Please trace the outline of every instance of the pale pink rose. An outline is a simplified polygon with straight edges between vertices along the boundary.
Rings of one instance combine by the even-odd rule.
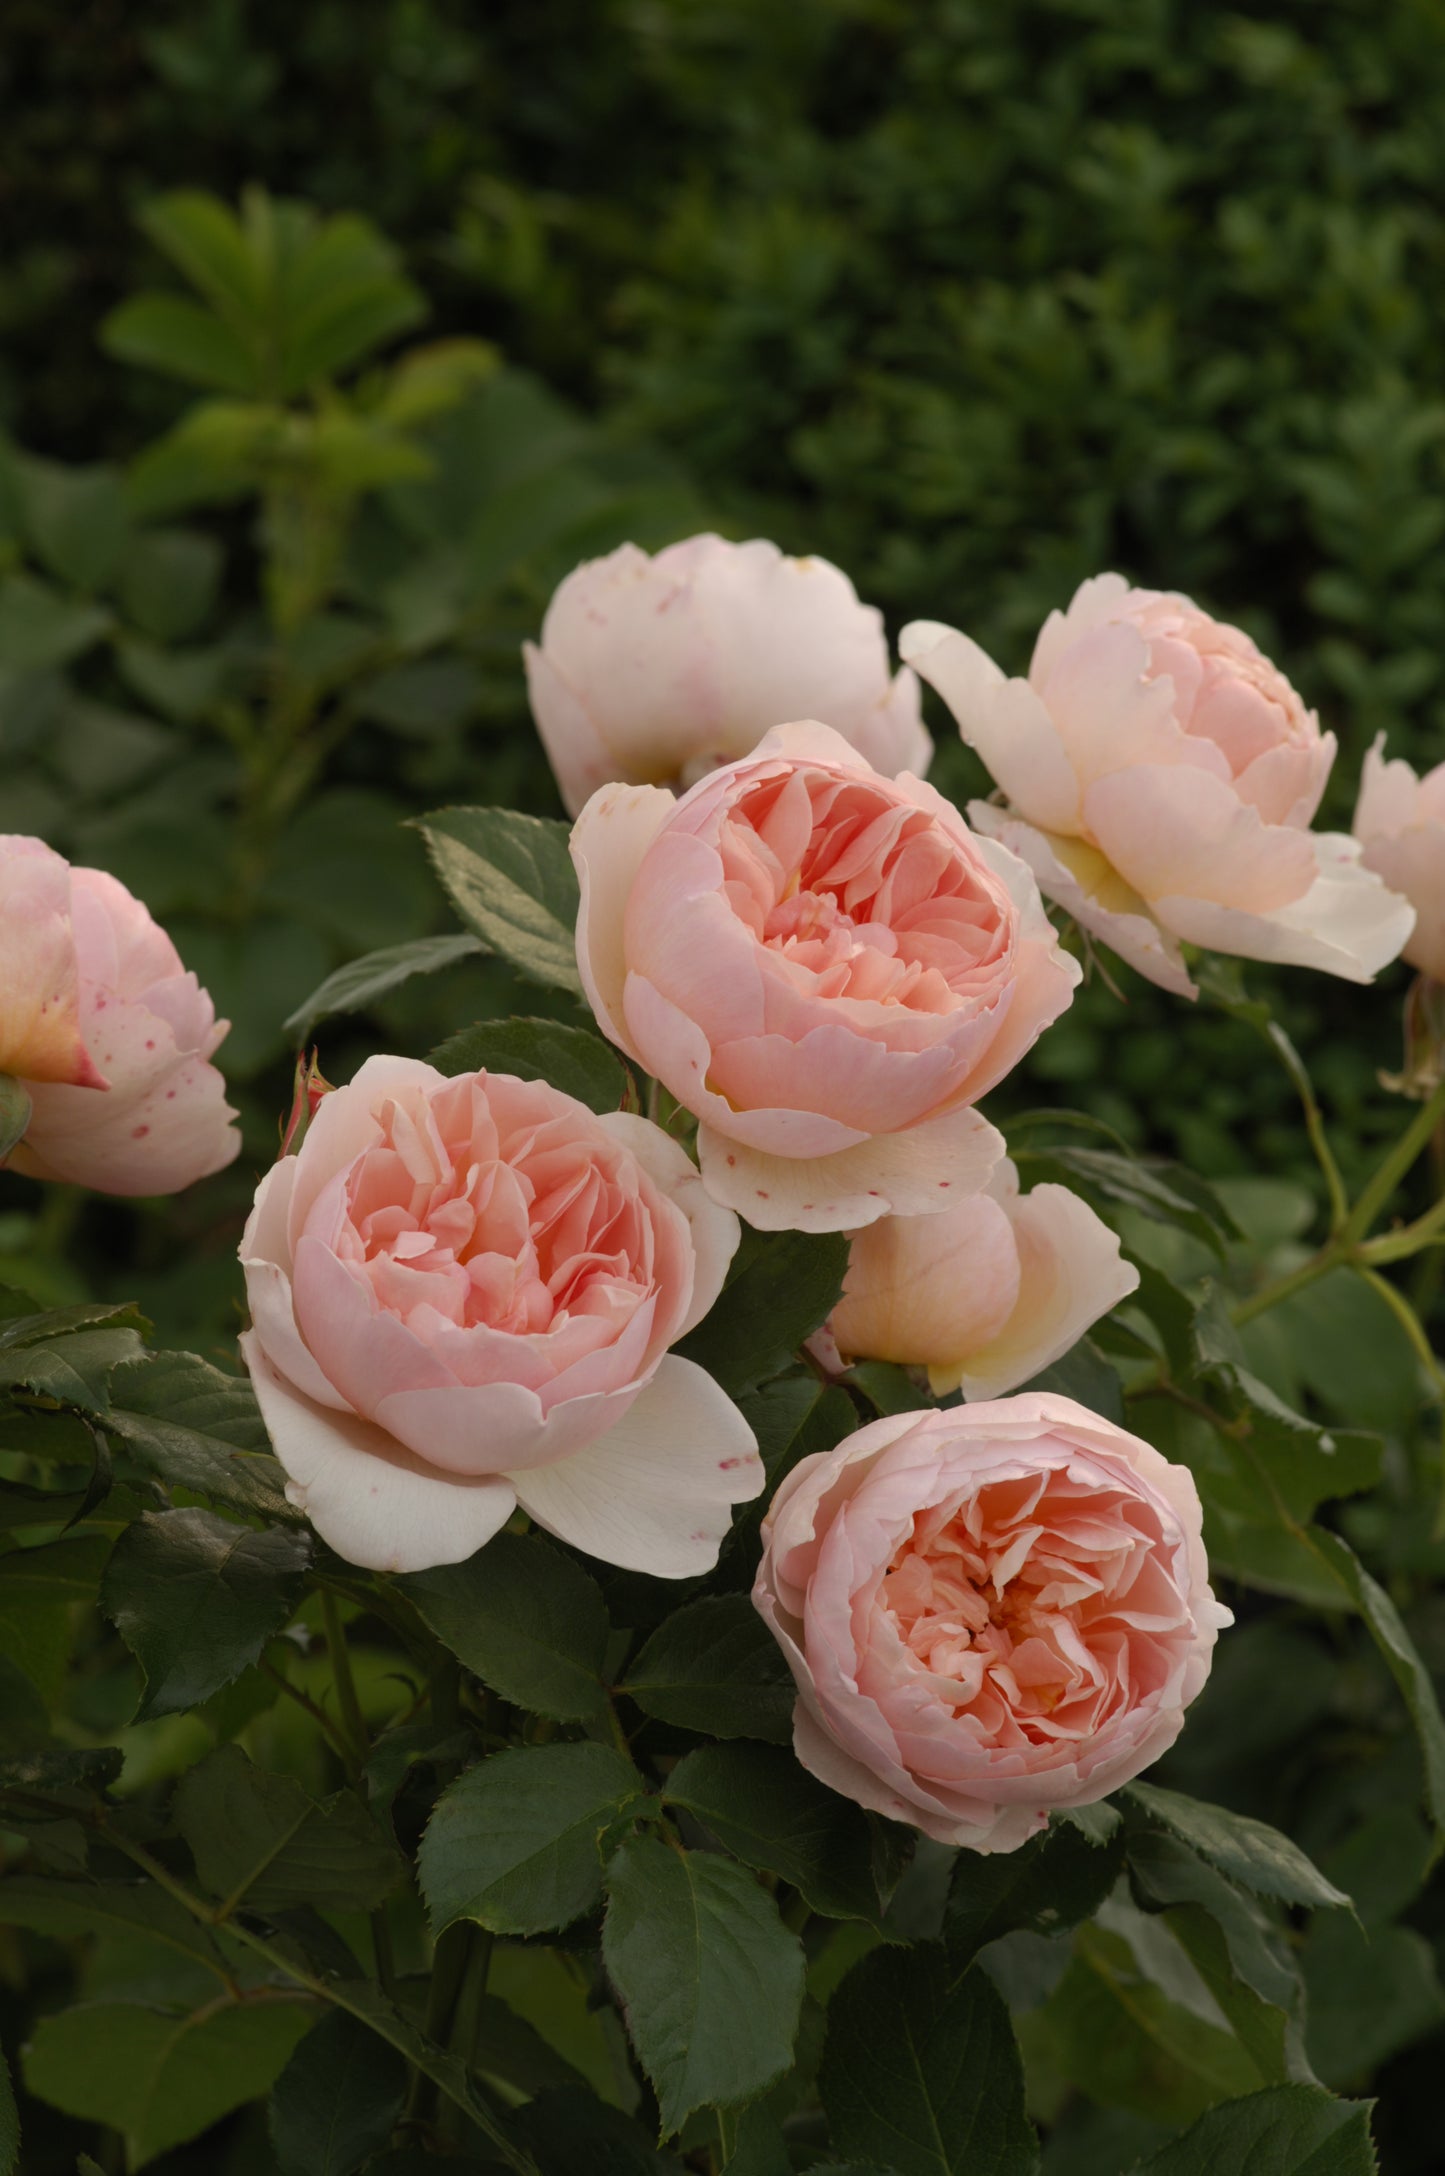
[[[953,806],[916,777],[882,778],[830,727],[807,721],[773,728],[750,757],[713,773],[679,800],[660,788],[611,786],[594,795],[574,827],[571,847],[582,885],[577,950],[583,984],[603,1030],[702,1121],[697,1144],[704,1180],[715,1196],[763,1229],[849,1230],[889,1213],[932,1214],[982,1186],[1003,1152],[1000,1137],[972,1108],[1069,1004],[1080,969],[1059,947],[1027,868],[994,841],[974,837]]]
[[[545,616],[540,647],[523,646],[532,710],[567,808],[574,816],[597,788],[611,782],[689,785],[718,765],[747,755],[769,727],[809,715],[831,724],[880,772],[927,771],[933,745],[921,721],[918,682],[906,668],[893,676],[880,613],[859,601],[848,576],[821,558],[787,558],[769,541],[736,544],[706,533],[669,546],[652,558],[631,544],[576,569],[558,588]]]
[[[1363,847],[1363,860],[1392,890],[1408,899],[1416,912],[1415,930],[1403,950],[1403,959],[1437,982],[1445,982],[1445,762],[1419,777],[1405,760],[1383,758],[1384,736],[1380,734],[1365,760],[1352,831]]]
[[[147,909],[104,871],[72,867],[38,840],[0,837],[0,1069],[22,1080],[33,1105],[25,1137],[9,1158],[10,1167],[40,1179],[69,1181],[119,1196],[171,1193],[230,1164],[241,1147],[221,1075],[209,1061],[229,1027]]]
[[[840,1355],[924,1367],[936,1397],[961,1389],[968,1400],[996,1398],[1036,1375],[1067,1353],[1089,1327],[1139,1285],[1138,1270],[1121,1259],[1119,1240],[1087,1204],[1065,1186],[1046,1183],[1021,1196],[1015,1165],[1005,1159],[984,1190],[937,1216],[886,1218],[853,1234],[843,1293],[827,1324]]]
[[[984,1851],[1016,1850],[1044,1825],[1050,1810],[1095,1803],[1146,1768],[1172,1744],[1208,1675],[1217,1631],[1232,1620],[1210,1591],[1194,1480],[1143,1442],[1063,1396],[1026,1394],[977,1405],[887,1417],[863,1428],[833,1452],[804,1459],[781,1484],[763,1523],[764,1552],[752,1598],[785,1652],[798,1687],[793,1740],[801,1763],[834,1790],[944,1842]]]
[[[709,1310],[740,1236],[736,1219],[710,1199],[687,1155],[654,1124],[624,1112],[600,1116],[543,1082],[478,1072],[448,1079],[425,1063],[383,1055],[366,1061],[351,1084],[323,1097],[298,1153],[283,1157],[262,1180],[241,1246],[253,1326],[241,1346],[292,1499],[339,1555],[372,1569],[414,1571],[469,1558],[521,1506],[539,1525],[600,1559],[671,1578],[704,1571],[714,1563],[734,1503],[757,1494],[764,1476],[751,1429],[707,1373],[667,1349]]]
[[[1131,589],[1119,575],[1107,574],[1082,584],[1066,614],[1052,613],[1040,633],[1027,680],[1008,679],[968,637],[935,623],[913,623],[901,635],[901,653],[942,696],[1006,797],[1007,807],[971,803],[971,820],[1024,855],[1045,893],[1149,979],[1182,995],[1197,994],[1180,951],[1180,940],[1242,957],[1306,966],[1365,982],[1400,951],[1411,925],[1410,909],[1361,864],[1358,845],[1345,835],[1310,832],[1337,748],[1285,678],[1240,630],[1214,620],[1181,595]]]

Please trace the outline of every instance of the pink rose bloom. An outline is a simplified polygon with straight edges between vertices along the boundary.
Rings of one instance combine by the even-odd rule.
[[[972,1108],[1069,1004],[1080,970],[1060,949],[1026,866],[994,841],[974,836],[948,801],[911,775],[884,779],[834,730],[811,721],[775,727],[749,758],[714,772],[679,800],[658,787],[609,786],[593,796],[573,829],[572,850],[582,884],[577,953],[584,987],[603,1030],[701,1120],[698,1157],[712,1194],[763,1229],[849,1230],[888,1214],[933,1214],[983,1185],[1003,1152],[1000,1137]]]
[[[925,1368],[936,1397],[960,1390],[968,1400],[998,1398],[1061,1358],[1092,1324],[1138,1287],[1138,1270],[1121,1259],[1119,1240],[1087,1204],[1064,1185],[1042,1184],[1025,1197],[1019,1193],[1016,1167],[1006,1158],[984,1190],[936,1216],[884,1218],[853,1235],[843,1293],[827,1324],[842,1357],[876,1359]]]
[[[769,541],[736,544],[707,533],[670,546],[653,558],[630,544],[574,570],[555,592],[544,621],[540,648],[523,646],[532,711],[569,812],[576,815],[595,789],[612,782],[690,785],[714,767],[747,755],[769,728],[793,717],[816,717],[832,725],[880,772],[927,771],[933,745],[921,721],[918,682],[906,668],[893,676],[880,613],[860,603],[847,576],[823,559],[786,557]]]
[[[374,1570],[413,1571],[469,1558],[521,1507],[551,1533],[608,1562],[672,1578],[704,1571],[714,1563],[735,1502],[756,1496],[764,1478],[751,1429],[709,1375],[668,1351],[714,1301],[739,1238],[737,1219],[709,1199],[689,1158],[654,1124],[626,1113],[599,1115],[545,1083],[477,1072],[449,1079],[422,1062],[380,1055],[322,1101],[297,1153],[283,1157],[262,1180],[241,1246],[253,1326],[241,1346],[292,1499],[340,1556]]]
[[[26,1135],[7,1160],[12,1168],[41,1179],[68,1181],[119,1196],[172,1193],[230,1164],[241,1147],[222,1077],[209,1061],[228,1029],[194,975],[186,972],[169,937],[124,886],[103,871],[72,867],[38,839],[11,835],[0,838],[0,1070],[21,1080],[33,1104]]]
[[[1065,614],[1052,613],[1040,633],[1027,680],[1008,679],[968,637],[935,623],[914,623],[902,632],[901,651],[944,699],[1006,797],[1008,807],[971,803],[970,819],[1026,858],[1045,893],[1149,979],[1184,996],[1197,994],[1180,951],[1180,940],[1241,957],[1308,966],[1363,983],[1397,954],[1410,931],[1410,909],[1364,867],[1354,840],[1310,831],[1337,748],[1287,680],[1240,630],[1214,620],[1182,595],[1131,589],[1119,575],[1107,574],[1083,583]]]
[[[1392,890],[1408,899],[1416,912],[1415,930],[1403,950],[1403,959],[1437,982],[1445,982],[1445,762],[1420,778],[1405,760],[1383,758],[1384,735],[1379,736],[1365,759],[1360,793],[1353,824],[1354,837],[1362,843],[1364,861]]]
[[[887,1417],[863,1428],[833,1452],[806,1458],[783,1481],[763,1523],[764,1552],[752,1597],[786,1654],[798,1687],[793,1740],[801,1763],[833,1789],[948,1844],[1013,1851],[1045,1825],[1049,1810],[1095,1803],[1143,1770],[1170,1746],[1208,1675],[1217,1631],[1232,1620],[1210,1591],[1193,1477],[1140,1440],[1063,1396],[1028,1394],[962,1408]]]

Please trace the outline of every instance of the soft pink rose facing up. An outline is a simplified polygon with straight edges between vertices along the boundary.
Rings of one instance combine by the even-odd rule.
[[[126,888],[105,872],[72,866],[37,839],[4,835],[0,840],[0,1071],[22,1080],[33,1106],[25,1138],[8,1159],[13,1168],[39,1178],[68,1181],[120,1196],[171,1193],[231,1163],[241,1145],[220,1073],[209,1061],[228,1029],[194,975],[186,972],[170,939]]]
[[[1013,1851],[1044,1825],[1050,1810],[1095,1803],[1144,1769],[1170,1746],[1208,1675],[1217,1631],[1232,1619],[1210,1592],[1195,1483],[1145,1443],[1065,1397],[1027,1394],[961,1408],[888,1417],[863,1428],[834,1452],[807,1458],[782,1483],[766,1516],[754,1602],[780,1642],[798,1686],[793,1743],[803,1765],[836,1791],[948,1844]]]
[[[918,683],[909,670],[892,671],[880,613],[860,602],[847,576],[824,559],[786,557],[769,541],[735,543],[704,533],[650,556],[631,544],[577,568],[558,588],[545,615],[540,647],[526,644],[524,654],[532,710],[568,810],[575,815],[594,791],[610,782],[689,785],[714,767],[747,755],[770,726],[809,715],[828,722],[880,772],[926,771],[933,745],[921,722]]]
[[[961,1390],[968,1400],[998,1398],[1060,1359],[1093,1323],[1138,1287],[1138,1271],[1121,1259],[1119,1240],[1084,1201],[1063,1185],[1044,1184],[1021,1196],[1014,1164],[1005,1159],[984,1190],[937,1216],[883,1219],[853,1235],[843,1294],[827,1325],[842,1357],[877,1359],[926,1368],[934,1395]]]
[[[668,1578],[711,1567],[735,1503],[757,1494],[764,1476],[751,1429],[709,1375],[668,1350],[713,1304],[738,1241],[737,1219],[709,1198],[690,1159],[657,1126],[624,1112],[600,1116],[543,1082],[475,1072],[450,1080],[425,1063],[386,1055],[367,1060],[351,1083],[324,1097],[297,1153],[283,1157],[262,1181],[241,1247],[253,1324],[241,1346],[291,1497],[340,1556],[371,1569],[412,1571],[468,1558],[521,1506],[539,1525],[601,1559]]]
[[[1001,1139],[972,1108],[1070,1002],[1080,970],[1060,949],[1027,867],[993,840],[975,837],[949,803],[916,777],[883,778],[831,728],[809,721],[774,728],[749,758],[712,773],[679,800],[654,786],[609,786],[593,796],[574,827],[571,847],[582,885],[577,950],[583,984],[603,1030],[699,1118],[702,1174],[713,1195],[763,1229],[849,1230],[889,1213],[933,1214],[983,1185],[1002,1154]]]
[[[1242,631],[1215,620],[1181,595],[1132,589],[1116,574],[1084,582],[1065,614],[1051,613],[1039,636],[1027,680],[1008,679],[968,637],[935,623],[913,623],[901,635],[901,653],[941,695],[1005,795],[1007,805],[971,804],[971,820],[1024,855],[1045,893],[1149,979],[1180,994],[1195,995],[1179,941],[1243,957],[1311,967],[1365,982],[1399,952],[1410,931],[1411,909],[1365,867],[1353,839],[1310,831],[1337,749],[1285,677]]]
[[[1416,912],[1415,929],[1403,952],[1404,959],[1437,982],[1445,982],[1445,762],[1421,777],[1402,759],[1384,759],[1382,734],[1366,756],[1352,831],[1362,847],[1364,863],[1394,891],[1409,900]]]

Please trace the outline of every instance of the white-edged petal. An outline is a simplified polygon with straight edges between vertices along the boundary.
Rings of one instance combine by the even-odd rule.
[[[962,738],[977,751],[995,781],[1030,819],[1055,830],[1075,830],[1080,820],[1080,785],[1065,744],[1038,693],[1023,679],[1009,679],[976,643],[960,632],[934,622],[914,622],[905,627],[899,639],[900,655],[940,694],[958,724]]]
[[[756,1228],[766,1230],[834,1231],[859,1229],[882,1216],[931,1214],[949,1208],[962,1197],[983,1190],[1006,1149],[1001,1135],[971,1106],[929,1118],[902,1133],[874,1135],[853,1147],[812,1159],[792,1159],[757,1150],[704,1124],[699,1130],[698,1147],[703,1179],[710,1193]]]
[[[660,1577],[683,1578],[705,1572],[714,1565],[735,1504],[758,1495],[766,1479],[754,1436],[739,1410],[704,1370],[676,1356],[667,1356],[621,1422],[575,1456],[515,1475],[518,1501],[535,1521],[559,1538],[608,1563]]]
[[[354,1416],[323,1409],[291,1386],[271,1367],[253,1332],[241,1337],[241,1348],[273,1447],[288,1476],[287,1499],[304,1512],[322,1539],[348,1562],[376,1571],[407,1572],[466,1560],[498,1532],[516,1507],[516,1493],[506,1478],[458,1479],[425,1467],[382,1430]]]
[[[639,1057],[625,1024],[622,995],[628,974],[623,933],[628,896],[644,855],[677,803],[673,794],[664,788],[610,784],[591,796],[573,826],[569,848],[579,878],[580,900],[576,942],[579,972],[587,999],[604,1033],[629,1056]]]
[[[994,1337],[964,1356],[961,1367],[941,1369],[933,1383],[936,1395],[959,1387],[968,1401],[1000,1397],[1062,1358],[1090,1326],[1139,1286],[1139,1271],[1121,1257],[1119,1239],[1088,1205],[1064,1185],[1045,1183],[1008,1203],[1007,1212],[1018,1253],[1020,1280],[1017,1301],[1008,1319]]]
[[[1319,873],[1303,896],[1270,914],[1255,914],[1205,901],[1165,896],[1151,902],[1162,923],[1179,938],[1222,953],[1279,964],[1308,967],[1364,984],[1399,955],[1410,938],[1416,922],[1415,908],[1361,863],[1359,843],[1343,834],[1313,834]]]

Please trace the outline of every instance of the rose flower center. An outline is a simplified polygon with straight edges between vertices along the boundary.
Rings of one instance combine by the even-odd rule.
[[[718,845],[724,868],[723,894],[760,943],[786,963],[799,984],[821,997],[863,1000],[934,1014],[948,1013],[970,1002],[993,981],[1014,940],[1014,916],[1004,891],[972,863],[931,812],[894,799],[864,778],[799,767],[785,777],[764,780],[743,793],[723,821]]]

